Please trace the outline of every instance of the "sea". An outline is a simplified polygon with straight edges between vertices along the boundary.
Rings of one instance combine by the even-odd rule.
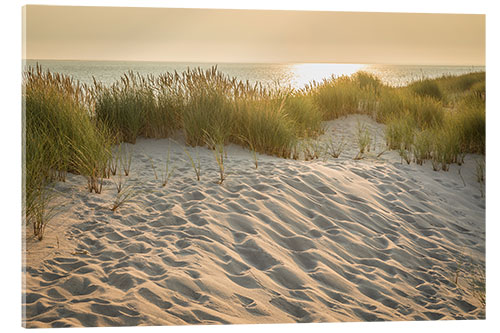
[[[391,86],[403,86],[420,79],[440,77],[444,75],[459,75],[472,72],[485,71],[485,66],[401,65],[371,64],[306,63],[289,64],[243,63],[192,63],[170,62],[120,61],[94,61],[72,60],[46,60],[28,59],[23,62],[23,67],[40,65],[42,69],[69,75],[83,83],[92,84],[94,78],[104,84],[109,85],[116,81],[125,73],[132,71],[145,75],[157,75],[167,72],[180,72],[190,69],[209,69],[214,66],[221,72],[230,77],[235,77],[242,81],[248,81],[253,84],[259,82],[267,86],[290,86],[297,89],[303,88],[314,81],[319,82],[333,76],[351,75],[359,71],[364,71],[376,75],[384,83]]]

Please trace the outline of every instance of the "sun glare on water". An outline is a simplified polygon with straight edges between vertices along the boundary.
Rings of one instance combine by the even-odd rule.
[[[366,66],[362,64],[333,64],[311,63],[306,63],[302,64],[292,64],[290,70],[293,74],[294,80],[295,80],[294,85],[300,87],[302,87],[309,83],[313,81],[319,82],[326,78],[332,77],[332,75],[336,77],[344,75],[351,75]]]

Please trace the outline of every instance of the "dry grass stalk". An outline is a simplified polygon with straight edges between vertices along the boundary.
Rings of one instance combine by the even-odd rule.
[[[334,158],[338,158],[341,155],[345,148],[347,143],[344,137],[342,137],[342,138],[339,142],[334,143],[332,138],[329,138],[329,140],[326,145],[326,151],[330,156]]]
[[[111,209],[114,213],[120,207],[131,200],[137,193],[136,192],[131,185],[122,189],[121,188],[119,192],[118,191],[116,196],[112,207],[111,208]]]
[[[196,177],[197,180],[200,181],[201,171],[201,163],[199,157],[198,151],[196,149],[196,160],[194,160],[192,156],[188,151],[189,150],[184,149],[185,154],[187,155],[191,165],[195,173]]]
[[[120,147],[121,152],[119,156],[120,160],[120,164],[124,172],[125,176],[129,176],[131,168],[132,157],[133,153],[133,148],[127,145],[124,145],[124,149],[122,151]]]
[[[219,172],[219,179],[218,184],[222,184],[226,178],[225,168],[224,161],[224,157],[227,155],[223,141],[220,139],[218,140],[212,137],[209,133],[205,131],[205,141],[209,147],[209,148],[213,150],[215,159],[218,166]]]
[[[175,167],[171,167],[170,164],[171,164],[170,157],[170,146],[169,144],[168,149],[165,164],[165,168],[162,173],[161,178],[161,183],[162,187],[165,187],[167,184],[172,175],[175,170]]]

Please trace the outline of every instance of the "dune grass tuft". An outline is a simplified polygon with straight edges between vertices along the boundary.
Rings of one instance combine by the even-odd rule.
[[[201,164],[198,152],[196,149],[196,155],[194,159],[187,149],[184,149],[185,154],[186,154],[195,173],[197,181],[200,181],[201,175]]]
[[[24,211],[26,223],[30,224],[40,216],[45,215],[39,210],[44,210],[46,205],[42,203],[50,198],[45,192],[48,185],[54,181],[64,181],[66,172],[80,173],[93,181],[105,176],[109,157],[111,140],[106,129],[97,125],[91,116],[88,105],[91,98],[87,89],[67,76],[44,71],[39,66],[25,70],[23,77],[23,117],[25,149],[24,171],[25,169],[24,197],[25,206]],[[38,228],[37,236],[40,238],[44,228]]]
[[[175,170],[175,167],[171,165],[170,152],[170,146],[169,144],[168,149],[166,155],[165,166],[161,174],[161,186],[164,187],[167,185]]]
[[[122,187],[120,191],[117,191],[117,193],[111,209],[115,213],[117,209],[121,207],[126,203],[130,202],[137,193],[137,192],[131,185],[129,186]]]
[[[246,145],[247,142],[255,151],[262,153],[286,158],[290,157],[292,148],[298,138],[294,123],[284,110],[285,102],[285,98],[264,97],[258,100],[240,99],[236,101],[235,122],[238,129],[237,136],[247,138],[241,144]]]
[[[437,100],[442,100],[443,96],[441,89],[435,80],[429,79],[424,79],[426,80],[421,80],[411,83],[408,87],[412,92],[419,96],[424,97],[429,97],[433,98]]]
[[[370,147],[372,139],[371,136],[370,132],[367,127],[368,126],[364,123],[360,123],[358,120],[357,127],[357,142],[359,150],[359,151],[355,158],[353,159],[362,159],[365,153],[370,151]]]
[[[213,150],[214,155],[219,171],[219,177],[218,184],[222,185],[222,184],[226,178],[225,166],[224,161],[225,155],[227,154],[224,143],[221,138],[213,137],[207,132],[205,132],[205,142],[208,144],[209,148]]]
[[[343,138],[337,142],[334,142],[332,138],[329,138],[329,139],[326,144],[325,151],[326,149],[326,154],[330,156],[334,158],[338,158],[342,153],[345,149],[347,143],[344,138]]]

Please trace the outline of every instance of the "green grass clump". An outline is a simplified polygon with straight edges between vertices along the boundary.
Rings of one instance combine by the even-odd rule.
[[[427,160],[431,158],[432,144],[432,130],[424,130],[416,133],[414,137],[413,148],[413,155],[417,164],[421,165]]]
[[[445,113],[442,107],[441,103],[432,98],[426,97],[418,97],[413,98],[406,98],[404,101],[404,105],[405,109],[409,111],[409,115],[413,118],[418,128],[422,129],[431,128],[442,125]]]
[[[315,137],[323,132],[322,123],[323,116],[319,110],[314,104],[311,98],[303,93],[288,96],[285,101],[284,112],[293,124],[296,132],[299,136],[306,137]]]
[[[157,78],[153,77],[149,77],[149,87],[154,91],[155,103],[155,108],[150,109],[149,113],[146,113],[146,121],[143,135],[146,137],[157,138],[165,138],[169,136],[177,130],[182,128],[180,113],[184,105],[184,98],[180,89],[181,76],[176,72],[172,73],[160,74]]]
[[[452,127],[457,131],[460,143],[464,151],[481,154],[485,154],[486,136],[486,122],[485,101],[480,96],[474,95],[470,95],[462,101],[459,105],[456,113],[454,113],[450,122]]]
[[[375,119],[379,122],[388,123],[397,118],[411,117],[418,128],[421,129],[431,128],[442,124],[445,112],[441,103],[433,98],[425,96],[424,97],[412,94],[401,88],[384,88],[381,93],[376,110]]]
[[[210,136],[210,135],[207,131],[205,139],[207,143],[213,150],[214,155],[217,165],[219,169],[219,176],[218,185],[222,185],[227,175],[225,169],[225,165],[224,160],[227,155],[227,151],[226,151],[224,143]]]
[[[380,90],[383,85],[379,78],[371,74],[366,72],[360,71],[361,72],[356,72],[352,77],[353,81],[356,82],[361,90],[365,90],[373,93],[377,96]]]
[[[151,77],[145,77],[135,72],[128,72],[109,87],[95,81],[92,91],[94,106],[95,119],[105,125],[119,141],[134,143],[139,136],[150,138],[166,138],[174,131],[180,127],[179,111],[183,104],[182,98],[178,93],[178,85],[179,77],[168,73],[157,78]]]
[[[33,229],[33,234],[42,240],[44,231],[46,225],[50,219],[50,215],[48,209],[48,205],[51,199],[51,192],[50,185],[51,173],[57,160],[50,149],[50,145],[47,136],[43,133],[37,133],[38,129],[32,129],[26,132],[25,143],[25,156],[23,184],[23,194],[24,198],[23,203],[23,207],[26,226],[31,225]]]
[[[361,89],[350,77],[343,76],[341,77],[328,79],[319,84],[313,84],[309,89],[315,104],[323,115],[323,120],[332,120],[350,114],[358,113],[359,112],[358,108]]]
[[[404,105],[406,96],[402,93],[400,89],[389,87],[383,87],[380,94],[376,108],[375,119],[377,122],[386,123],[393,119],[397,117],[401,117],[405,110]]]
[[[357,142],[359,150],[359,151],[355,159],[361,159],[366,152],[370,151],[371,142],[372,140],[370,132],[368,129],[366,124],[361,124],[358,120],[357,127]]]
[[[385,131],[386,143],[389,149],[397,150],[401,149],[410,150],[413,146],[416,128],[415,121],[409,116],[404,117],[395,117],[387,123]]]
[[[86,142],[68,141],[68,144],[74,152],[71,162],[74,167],[70,170],[74,173],[84,175],[87,179],[89,192],[101,193],[104,179],[110,177],[109,162],[112,157],[111,149],[112,141],[110,136],[106,135],[107,131],[106,129],[97,130],[100,127],[94,126],[94,133],[89,134]]]
[[[201,69],[184,71],[178,78],[176,85],[176,94],[182,96],[176,99],[183,102],[179,107],[179,115],[181,122],[181,126],[185,135],[186,143],[192,146],[203,145],[206,143],[204,139],[207,133],[218,142],[228,143],[232,131],[234,111],[232,103],[233,87],[232,82],[228,77],[217,71],[217,67],[213,67],[203,72]]]
[[[441,128],[434,131],[433,139],[432,152],[433,165],[440,165],[443,171],[448,171],[450,163],[456,163],[459,156],[460,148],[457,138],[456,133],[452,129],[448,128]],[[435,166],[434,169],[437,171]]]
[[[408,143],[412,141],[412,152],[417,163],[421,164],[426,159],[432,158],[434,170],[448,170],[449,164],[454,163],[462,164],[465,153],[485,153],[485,98],[484,73],[474,73],[461,76],[447,76],[432,80],[424,80],[405,88],[384,88],[381,93],[377,109],[376,119],[387,124],[386,133],[386,140],[390,149],[409,150]],[[408,93],[422,86],[424,81],[426,87],[437,86],[442,93],[442,98],[438,99],[430,93]]]
[[[383,86],[378,78],[370,74],[363,72],[359,72],[351,76],[332,77],[319,83],[313,82],[305,88],[305,92],[312,97],[314,103],[323,116],[323,120],[331,120],[351,114],[362,113],[373,115],[377,103],[377,99]]]
[[[132,72],[127,73],[123,77],[108,88],[97,82],[94,86],[93,92],[95,103],[94,111],[97,122],[98,121],[105,125],[120,141],[135,143],[137,138],[140,134],[144,134],[145,125],[148,119],[150,124],[156,113],[155,108],[156,108],[154,95],[144,77]]]
[[[441,89],[436,81],[431,79],[427,79],[425,80],[421,80],[411,83],[408,87],[413,93],[419,96],[424,97],[429,97],[433,98],[437,100],[442,100],[443,96]]]
[[[461,93],[469,91],[475,84],[486,81],[485,72],[477,72],[473,73],[470,73],[458,76],[444,76],[441,78],[436,79],[436,81],[440,86],[443,91],[447,94],[457,93]]]
[[[281,99],[268,97],[257,100],[239,99],[236,103],[236,115],[235,120],[238,137],[246,138],[240,142],[243,145],[258,152],[287,158],[291,156],[291,150],[298,138],[295,125],[293,121],[284,110],[285,100]]]
[[[90,115],[87,105],[89,96],[84,88],[67,76],[43,71],[39,67],[29,69],[24,73],[23,82],[25,153],[25,215],[27,223],[40,224],[39,217],[44,214],[36,210],[44,209],[45,205],[36,204],[43,198],[47,198],[46,191],[47,185],[56,180],[64,181],[66,172],[78,173],[90,177],[97,174],[102,175],[106,173],[110,139],[107,132],[96,125]],[[43,237],[43,228],[39,228],[35,233],[39,238]]]
[[[232,126],[234,122],[234,113],[232,109],[232,105],[225,94],[215,87],[204,87],[192,91],[189,99],[185,107],[182,112],[182,125],[187,144],[194,146],[205,144],[205,132],[209,133],[211,137],[220,142],[228,143],[231,132]]]

